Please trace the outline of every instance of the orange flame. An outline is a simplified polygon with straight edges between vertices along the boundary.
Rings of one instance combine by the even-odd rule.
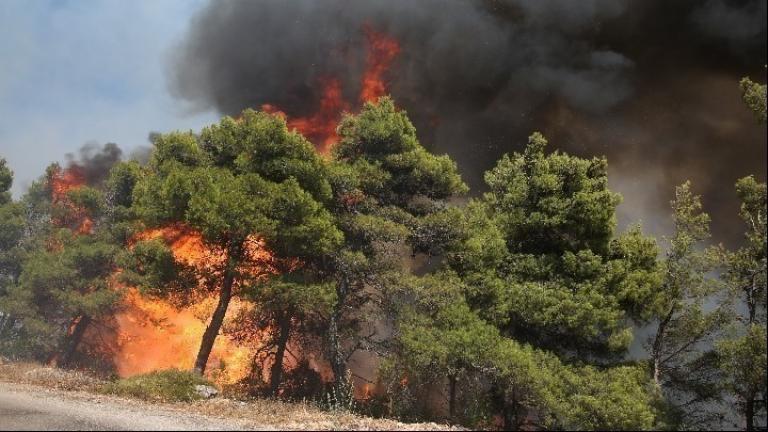
[[[336,79],[322,79],[323,90],[318,111],[310,117],[294,118],[288,118],[286,114],[270,104],[262,104],[262,111],[282,116],[287,120],[288,127],[299,131],[303,135],[318,146],[318,151],[325,153],[339,140],[336,131],[336,126],[343,111],[348,110],[349,106],[343,99],[340,82]]]
[[[372,395],[372,386],[370,383],[366,383],[363,387],[362,392],[362,398],[363,400],[367,400],[371,399]]]
[[[326,154],[332,146],[338,142],[336,127],[344,111],[349,110],[350,106],[344,99],[339,79],[329,78],[322,78],[320,82],[322,93],[320,104],[316,113],[308,117],[290,118],[277,107],[271,104],[265,104],[261,106],[262,111],[278,115],[286,119],[288,127],[298,131],[316,145],[319,152]],[[362,78],[359,100],[363,102],[371,102],[386,94],[387,88],[384,77],[400,50],[397,40],[374,30],[366,24],[363,28],[368,46],[368,54],[366,60],[366,69]]]
[[[72,166],[64,170],[58,168],[52,172],[48,180],[51,191],[51,200],[53,204],[63,206],[66,210],[70,214],[68,218],[58,218],[53,221],[56,226],[71,226],[74,230],[80,234],[88,234],[92,233],[93,227],[93,222],[85,210],[76,206],[71,201],[67,195],[69,191],[75,190],[85,185],[85,177],[80,168],[76,166]]]
[[[205,329],[207,320],[216,304],[216,299],[212,296],[204,298],[190,306],[182,308],[174,307],[170,302],[159,299],[150,299],[143,296],[135,289],[130,289],[125,299],[126,307],[115,316],[118,328],[117,351],[113,359],[119,375],[125,377],[170,368],[191,369]],[[250,373],[252,360],[254,353],[252,347],[235,343],[226,335],[220,335],[216,340],[208,363],[207,374],[221,384],[232,384],[244,378]],[[232,312],[252,306],[245,302],[234,298],[230,307]]]
[[[374,30],[369,25],[363,27],[369,46],[366,71],[363,77],[360,98],[361,102],[371,102],[375,101],[380,97],[386,95],[386,85],[384,79],[384,75],[391,65],[400,50],[397,40]]]
[[[167,368],[191,369],[208,320],[216,306],[217,298],[215,294],[202,290],[194,295],[194,303],[184,307],[174,306],[171,301],[143,296],[138,290],[131,288],[125,298],[125,307],[115,316],[118,327],[117,349],[113,359],[120,376],[129,376]],[[225,253],[208,249],[199,233],[182,225],[173,225],[166,227],[144,231],[136,236],[133,241],[161,238],[167,242],[177,261],[203,270],[214,270],[226,261]],[[261,335],[253,335],[253,339],[247,343],[239,343],[223,333],[217,337],[209,360],[207,371],[210,377],[222,384],[234,383],[248,376]],[[243,269],[258,277],[274,271],[269,265],[272,256],[263,246],[263,242],[253,238],[246,243],[250,267]],[[230,304],[228,317],[255,307],[248,302],[234,297]],[[206,282],[201,280],[201,286]]]
[[[67,193],[71,190],[77,189],[85,184],[85,179],[83,173],[76,165],[65,170],[58,168],[57,167],[49,178],[52,196],[51,198],[55,202],[61,202],[67,200]]]

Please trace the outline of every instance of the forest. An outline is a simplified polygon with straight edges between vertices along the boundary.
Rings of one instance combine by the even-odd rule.
[[[664,430],[739,428],[766,429],[766,184],[754,175],[742,178],[732,185],[742,204],[733,221],[744,229],[739,247],[728,248],[710,234],[710,219],[694,184],[667,185],[675,194],[667,209],[675,230],[666,238],[650,237],[639,223],[619,232],[616,211],[623,198],[608,187],[608,160],[599,154],[587,159],[562,152],[541,133],[532,132],[522,150],[505,155],[484,175],[485,189],[470,192],[451,157],[433,154],[421,144],[409,116],[385,95],[344,116],[336,129],[339,141],[322,153],[278,112],[248,109],[201,130],[153,134],[151,151],[145,159],[111,161],[97,155],[86,162],[54,163],[17,199],[10,194],[14,173],[0,159],[0,355],[13,361],[38,361],[62,368],[85,369],[115,379],[167,368],[190,370],[226,388],[236,388],[253,396],[291,400],[325,400],[373,415],[410,421],[433,420],[483,429]],[[763,129],[766,122],[766,86],[744,79],[741,84],[742,97]],[[172,343],[173,327],[188,327],[182,350]]]

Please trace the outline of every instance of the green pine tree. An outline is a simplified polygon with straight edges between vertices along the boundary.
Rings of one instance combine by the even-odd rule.
[[[321,258],[335,250],[342,239],[342,234],[334,225],[332,217],[322,204],[332,198],[325,164],[308,141],[295,132],[288,131],[284,119],[247,109],[239,119],[225,118],[218,124],[205,128],[200,135],[177,132],[158,136],[154,141],[154,150],[149,165],[138,178],[132,197],[133,210],[142,222],[151,227],[181,224],[200,233],[206,246],[227,258],[216,269],[199,269],[186,267],[174,261],[170,251],[157,241],[137,246],[132,257],[133,264],[127,267],[144,278],[143,286],[153,288],[157,295],[191,288],[185,281],[205,278],[218,297],[218,304],[204,333],[194,367],[200,373],[204,372],[212,347],[224,321],[231,298],[258,288],[266,275],[253,269],[269,264],[276,266],[279,273],[286,273],[293,262],[298,262],[308,269],[317,266]],[[273,263],[264,263],[251,253],[248,244],[260,238],[274,257]]]
[[[756,430],[765,427],[768,393],[766,379],[766,363],[768,363],[766,341],[766,219],[768,219],[766,207],[766,184],[757,182],[754,177],[750,176],[739,180],[735,187],[742,202],[741,209],[741,216],[747,228],[744,245],[735,252],[728,254],[727,267],[724,278],[731,291],[746,307],[746,314],[740,315],[734,336],[719,341],[716,346],[719,356],[725,389],[736,399],[744,425],[747,430]]]

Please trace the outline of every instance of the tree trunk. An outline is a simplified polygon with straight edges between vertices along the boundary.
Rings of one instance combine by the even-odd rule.
[[[508,401],[507,394],[504,384],[498,383],[493,383],[490,390],[491,401],[497,414],[501,417],[502,424],[501,426],[502,430],[517,430],[517,415],[515,411],[516,408],[514,403],[510,404]]]
[[[347,278],[343,277],[336,286],[337,296],[330,319],[329,328],[329,344],[331,369],[334,375],[334,390],[337,397],[343,394],[346,390],[347,383],[346,380],[346,359],[341,349],[340,332],[340,323],[349,288]]]
[[[752,274],[751,280],[751,284],[747,291],[747,301],[749,316],[749,325],[753,324],[756,320],[757,302],[756,294],[757,290],[756,281],[756,276]]]
[[[277,343],[277,347],[274,360],[274,363],[271,368],[270,385],[270,394],[277,398],[282,377],[284,357],[288,340],[289,340],[291,328],[291,314],[286,311],[280,313],[278,320],[279,332]]]
[[[65,367],[69,365],[81,342],[86,331],[92,320],[88,315],[80,315],[74,319],[71,325],[68,334],[65,339],[62,348],[49,359],[48,363],[53,366],[60,366]]]
[[[232,295],[232,289],[235,277],[235,265],[236,259],[230,255],[221,290],[219,296],[219,301],[208,326],[206,327],[196,359],[194,366],[194,371],[201,375],[205,372],[206,366],[216,338],[222,326]]]
[[[747,301],[749,313],[749,320],[748,325],[750,330],[752,325],[756,322],[757,303],[756,294],[757,289],[756,284],[756,277],[753,275],[751,279],[751,283],[747,293]],[[750,431],[754,430],[755,404],[755,394],[751,392],[745,401],[745,410],[746,430]]]
[[[0,322],[0,336],[4,338],[9,336],[7,336],[14,324],[14,320],[13,317],[6,313],[4,313],[2,319]]]
[[[449,416],[451,420],[455,419],[456,402],[456,398],[457,376],[453,374],[449,376]]]
[[[667,327],[673,316],[675,311],[675,307],[672,307],[666,316],[660,321],[654,341],[651,354],[653,371],[653,378],[657,387],[661,387],[661,367],[662,369],[661,360],[663,347],[663,343]]]
[[[754,395],[750,395],[746,400],[745,406],[745,410],[746,430],[750,431],[754,430],[754,415],[755,399]]]
[[[516,408],[512,405],[505,403],[503,406],[502,416],[503,420],[503,430],[510,431],[519,430],[517,423],[517,414],[515,411]]]

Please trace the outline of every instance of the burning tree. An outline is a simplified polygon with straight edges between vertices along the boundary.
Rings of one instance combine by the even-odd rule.
[[[103,191],[87,185],[76,164],[64,169],[54,163],[48,170],[43,180],[35,184],[24,198],[23,237],[19,246],[22,252],[17,277],[4,294],[2,301],[8,319],[4,336],[16,343],[17,353],[33,353],[53,364],[69,366],[85,337],[95,323],[102,324],[110,319],[112,313],[117,308],[121,293],[111,285],[111,277],[117,268],[116,259],[121,249],[120,243],[111,230],[114,220]]]
[[[332,283],[322,283],[316,268],[309,270],[306,265],[271,277],[261,287],[243,295],[256,306],[234,320],[227,332],[239,342],[248,343],[252,341],[255,330],[268,336],[259,340],[262,344],[254,358],[253,381],[260,383],[264,371],[268,371],[269,377],[265,387],[257,385],[251,390],[260,393],[266,393],[272,396],[317,396],[318,388],[296,388],[296,383],[284,382],[284,372],[288,370],[300,380],[306,382],[314,379],[320,385],[330,379],[327,368],[317,362],[314,353],[323,340],[322,336],[335,294]],[[286,361],[286,354],[290,354],[290,361]]]
[[[217,304],[203,335],[194,365],[196,371],[203,374],[216,338],[220,331],[232,297],[256,289],[269,274],[286,272],[297,266],[311,266],[318,257],[331,253],[341,241],[341,234],[334,226],[331,215],[321,204],[331,198],[330,185],[324,175],[326,167],[310,143],[300,135],[287,129],[284,120],[277,116],[245,110],[239,119],[225,118],[217,125],[204,129],[199,136],[180,132],[159,136],[154,143],[154,152],[148,167],[139,180],[134,191],[134,209],[148,227],[180,227],[198,233],[210,257],[201,265],[187,266],[200,285],[216,293]],[[174,290],[188,288],[165,276],[178,274],[168,268],[183,265],[158,249],[163,246],[156,243],[153,254],[145,254],[140,264],[148,264],[147,259],[165,257],[164,265],[137,265],[131,270],[148,277],[153,272],[162,273],[152,281],[168,283],[152,287],[159,293],[174,294]]]

